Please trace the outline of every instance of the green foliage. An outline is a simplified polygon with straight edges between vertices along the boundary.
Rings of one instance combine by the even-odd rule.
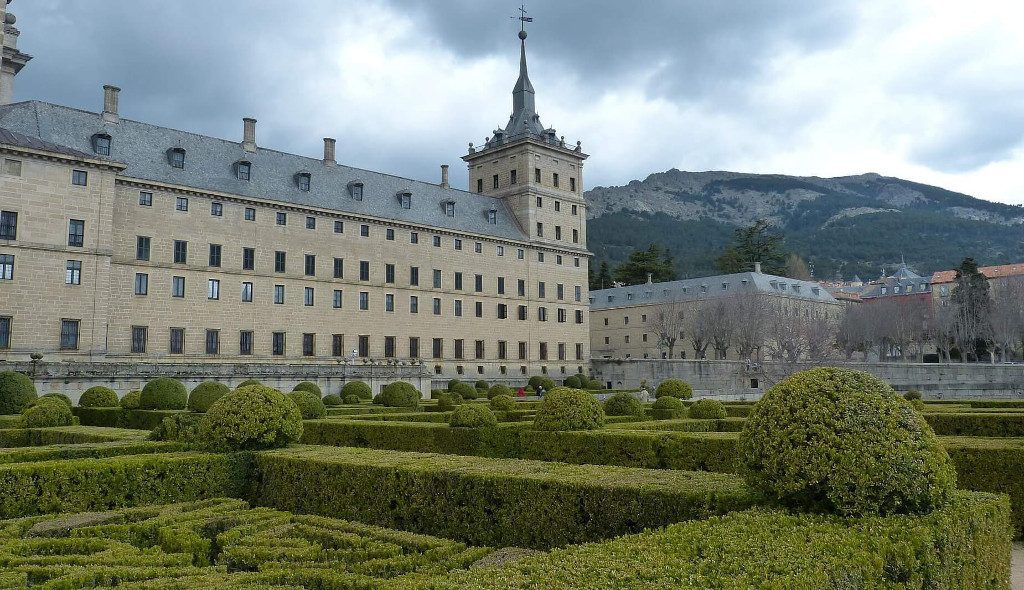
[[[516,403],[511,395],[501,394],[491,398],[490,403],[490,408],[495,411],[508,412],[516,410]]]
[[[342,405],[344,403],[350,403],[347,401],[343,400],[341,396],[337,394],[329,394],[323,398],[323,404],[327,407],[334,407]],[[359,399],[357,396],[353,395],[349,398],[354,401],[350,402],[354,404],[359,403]]]
[[[654,397],[659,398],[669,396],[681,399],[689,399],[692,397],[693,389],[687,382],[679,379],[667,379],[658,384]]]
[[[686,407],[679,398],[668,395],[657,398],[652,407],[652,417],[658,420],[669,420],[684,417],[686,414]]]
[[[839,368],[818,368],[796,373],[772,387],[756,405],[740,435],[740,466],[750,486],[782,504],[799,509],[832,512],[846,516],[929,512],[946,504],[955,489],[955,473],[947,455],[926,421],[884,382],[867,373]]]
[[[371,400],[373,397],[372,391],[369,385],[361,381],[350,381],[343,386],[340,393],[343,398],[353,394],[363,400]]]
[[[140,408],[150,410],[176,410],[185,409],[188,395],[185,386],[179,381],[169,378],[161,377],[148,382],[142,391],[140,401]]]
[[[534,428],[547,431],[580,430],[591,430],[601,428],[604,424],[605,415],[600,403],[592,394],[583,390],[560,387],[551,390],[546,394],[540,407],[537,412],[534,423]]]
[[[141,390],[132,390],[125,394],[126,395],[120,399],[120,407],[126,409],[139,409],[141,404]]]
[[[189,396],[187,407],[190,411],[202,413],[207,411],[213,403],[229,392],[230,390],[227,386],[221,383],[213,381],[207,381],[201,383],[194,388]]]
[[[52,392],[43,395],[39,399],[46,398],[53,398],[58,399],[66,403],[70,407],[74,406],[69,396],[62,393],[56,392]]]
[[[607,261],[602,261],[599,267],[599,272],[595,275],[592,270],[593,266],[592,264],[588,273],[589,277],[589,288],[592,290],[597,290],[613,287],[613,281],[609,265]]]
[[[584,383],[581,382],[580,375],[573,375],[568,377],[563,380],[563,385],[570,388],[579,389],[583,388]]]
[[[591,390],[600,390],[603,386],[599,380],[595,379],[588,379],[586,389]]]
[[[70,406],[60,399],[52,397],[42,397],[22,412],[22,423],[25,428],[42,428],[73,425],[74,419]]]
[[[916,389],[911,389],[905,392],[903,396],[907,401],[922,400],[922,395],[920,391]]]
[[[644,249],[636,250],[629,255],[628,260],[615,268],[613,274],[615,280],[628,285],[633,285],[647,283],[648,275],[652,275],[653,282],[661,282],[670,281],[676,279],[675,263],[670,252],[657,243],[651,243]]]
[[[326,408],[319,395],[305,390],[297,390],[286,395],[298,408],[304,420],[323,418],[326,414]]]
[[[784,275],[786,271],[786,253],[783,236],[773,232],[770,224],[764,219],[756,221],[753,225],[736,229],[732,242],[716,261],[717,269],[725,274],[753,271],[755,262],[760,262],[765,274]]]
[[[462,397],[457,393],[445,392],[439,396],[437,405],[440,411],[445,412],[453,410],[459,405],[463,403]]]
[[[115,391],[103,386],[93,386],[81,394],[79,401],[79,406],[93,408],[102,408],[119,407],[119,399]]]
[[[535,392],[542,386],[547,391],[553,390],[556,386],[553,380],[542,375],[530,377],[528,384]]]
[[[480,390],[488,390],[489,388],[489,383],[485,380],[480,379],[482,380],[477,380],[475,383],[475,389]]]
[[[455,378],[457,379],[452,379],[448,381],[447,386],[447,390],[449,391],[453,391],[455,386],[461,383],[460,379]]]
[[[360,398],[354,394],[349,394],[343,400],[345,404],[351,405],[355,405],[361,402]],[[331,397],[330,395],[326,397]]]
[[[218,451],[258,450],[282,447],[299,439],[302,433],[302,416],[297,406],[279,391],[263,386],[250,386],[230,392],[213,404],[206,414],[200,426],[201,439],[206,447]]]
[[[477,389],[469,383],[458,382],[449,390],[453,393],[460,395],[463,399],[472,400],[477,397]]]
[[[236,386],[236,390],[237,389],[254,385],[261,385],[260,381],[253,379],[248,379],[243,381]]]
[[[641,401],[629,393],[620,392],[612,395],[604,402],[604,413],[608,416],[644,416],[645,412],[644,405]]]
[[[151,430],[159,425],[165,417],[172,416],[182,411],[176,410],[130,410],[123,408],[88,408],[76,407],[71,410],[79,418],[81,423],[86,426],[95,426],[130,429]]]
[[[321,390],[318,385],[312,382],[306,381],[301,382],[294,386],[293,391],[306,391],[314,394],[318,397],[322,397],[323,395]]]
[[[493,427],[497,425],[497,419],[491,409],[481,404],[464,404],[457,407],[452,413],[449,423],[450,427],[475,428]]]
[[[988,412],[970,413],[944,413],[925,413],[924,418],[939,436],[972,436],[995,437],[1024,437],[1024,413],[1010,413],[1004,414]]]
[[[489,388],[487,395],[488,399],[493,399],[497,396],[502,395],[512,396],[515,392],[508,386],[500,383],[494,385]]]
[[[700,399],[693,403],[688,410],[688,417],[692,419],[724,419],[728,416],[725,406],[721,401],[712,399]]]
[[[155,441],[171,441],[184,443],[188,445],[200,445],[201,426],[203,418],[202,413],[192,412],[179,412],[164,418],[151,432],[149,439]]]
[[[374,399],[374,403],[388,407],[417,407],[421,396],[420,392],[411,384],[403,381],[397,381],[391,383],[384,387],[383,391]]]
[[[0,372],[0,415],[20,414],[37,396],[36,388],[29,377],[13,371]]]

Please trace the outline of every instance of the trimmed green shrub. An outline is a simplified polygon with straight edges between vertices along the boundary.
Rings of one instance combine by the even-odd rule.
[[[372,391],[369,385],[361,381],[349,381],[342,388],[340,394],[343,399],[349,395],[355,395],[362,400],[371,400],[373,397]]]
[[[67,406],[72,408],[73,404],[69,396],[62,393],[56,392],[52,392],[43,395],[38,399],[49,398],[53,398],[58,399],[69,405]]]
[[[680,399],[691,399],[693,392],[692,387],[685,381],[678,379],[667,379],[658,384],[654,397],[659,398],[668,396]]]
[[[304,420],[316,419],[323,418],[326,414],[326,409],[319,395],[305,390],[297,390],[286,395],[298,408]]]
[[[916,389],[911,389],[904,393],[903,397],[908,401],[918,400],[922,400],[922,395],[920,391]]]
[[[201,383],[194,388],[190,394],[188,399],[187,408],[192,411],[202,413],[207,411],[213,403],[229,392],[230,390],[227,386],[221,383],[213,381],[207,381]]]
[[[491,398],[490,403],[490,408],[495,411],[509,412],[516,410],[516,403],[511,396],[502,394]]]
[[[318,385],[312,382],[305,381],[301,382],[294,386],[293,391],[306,391],[315,394],[318,398],[322,398],[323,396],[322,392]]]
[[[141,390],[131,390],[120,400],[120,407],[124,409],[139,409],[141,402]]]
[[[188,395],[185,386],[179,381],[169,378],[161,377],[148,382],[142,391],[140,401],[140,408],[148,410],[180,410],[186,408]]]
[[[502,384],[495,384],[489,388],[487,395],[488,399],[492,399],[497,396],[502,395],[513,396],[514,392],[511,388],[506,385]]]
[[[593,390],[599,390],[603,388],[602,384],[599,380],[595,379],[590,379],[587,381],[587,385],[586,389]]]
[[[581,375],[573,375],[568,377],[563,380],[563,386],[576,389],[582,389],[585,384],[581,379]]]
[[[455,386],[461,383],[462,382],[458,379],[452,379],[448,381],[447,386],[447,390],[449,391],[453,391]]]
[[[606,399],[603,406],[604,412],[607,416],[645,416],[645,411],[644,404],[630,393],[620,392],[613,395]]]
[[[382,392],[374,399],[374,403],[388,407],[417,407],[421,396],[420,392],[412,384],[402,381],[396,381],[385,386]]]
[[[477,398],[477,390],[472,384],[459,382],[458,381],[450,391],[461,396],[464,400],[472,400]]]
[[[987,412],[969,413],[944,413],[925,413],[924,418],[939,436],[970,436],[993,437],[1024,437],[1024,413],[1012,413],[1004,414]]]
[[[493,427],[497,425],[497,419],[491,409],[481,404],[464,404],[457,407],[451,415],[449,423],[450,427],[475,428]]]
[[[329,394],[323,398],[323,404],[327,407],[334,407],[342,405],[344,403],[348,403],[347,401],[343,400],[341,396],[337,394]],[[359,402],[358,397],[353,395],[349,398],[353,400],[352,403],[355,404]]]
[[[692,419],[713,419],[720,420],[727,418],[727,412],[725,406],[721,401],[713,399],[700,399],[693,403],[688,410],[688,417]]]
[[[188,445],[195,445],[200,443],[200,429],[203,418],[202,413],[192,412],[180,412],[165,418],[154,428],[148,439],[154,441],[172,441],[184,443]]]
[[[303,431],[302,416],[297,406],[281,392],[265,386],[250,386],[232,391],[213,404],[204,417],[200,426],[200,438],[208,448],[219,451],[257,450],[282,447],[299,439]]]
[[[343,399],[344,403],[348,405],[356,405],[361,402],[360,398],[354,394],[350,394]]]
[[[541,375],[530,377],[528,384],[536,391],[539,387],[543,387],[547,391],[553,390],[556,386],[553,380],[548,377]]]
[[[673,396],[662,396],[655,401],[652,407],[652,417],[657,420],[668,420],[686,417],[686,408],[682,401],[678,398]]]
[[[553,389],[546,394],[535,418],[534,427],[539,430],[553,431],[576,430],[591,430],[603,427],[605,415],[600,403],[593,395],[584,390],[560,387]]]
[[[0,415],[19,414],[37,397],[36,389],[30,378],[20,373],[12,371],[0,372]]]
[[[116,392],[109,388],[102,386],[93,386],[81,394],[79,401],[79,406],[90,408],[102,408],[119,407],[119,400]]]
[[[772,387],[755,406],[740,436],[740,469],[750,485],[771,499],[793,508],[837,513],[846,516],[926,513],[943,506],[955,491],[956,475],[947,454],[924,419],[886,383],[868,373],[838,368],[817,368],[794,374]]]
[[[486,380],[480,380],[476,381],[474,385],[476,390],[488,390],[490,385]]]
[[[438,400],[442,394],[448,393],[447,390],[441,389],[431,389],[431,394],[430,399],[434,400]]]
[[[71,407],[59,398],[49,397],[45,397],[37,399],[34,404],[22,411],[22,423],[25,428],[41,428],[63,426],[71,426],[74,422],[74,417],[71,411]]]
[[[261,382],[255,379],[248,379],[243,381],[236,386],[236,389],[241,389],[239,388],[255,385],[262,385]]]
[[[445,392],[438,399],[438,409],[443,412],[454,410],[458,405],[462,404],[463,400],[459,394],[455,393]]]

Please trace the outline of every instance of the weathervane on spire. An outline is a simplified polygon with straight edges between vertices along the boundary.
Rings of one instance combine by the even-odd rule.
[[[518,36],[522,39],[525,39],[527,34],[525,30],[525,24],[528,22],[533,22],[533,18],[526,16],[527,12],[525,8],[525,4],[522,4],[519,10],[521,15],[517,17],[515,16],[509,17],[513,19],[517,19],[521,21],[521,30]]]

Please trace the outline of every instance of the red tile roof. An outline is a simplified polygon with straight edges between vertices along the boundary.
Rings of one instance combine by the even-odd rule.
[[[1011,264],[983,267],[979,267],[979,271],[989,279],[1000,278],[1024,275],[1024,263],[1015,263]],[[956,274],[956,270],[946,270],[933,273],[931,284],[950,283],[955,280]]]

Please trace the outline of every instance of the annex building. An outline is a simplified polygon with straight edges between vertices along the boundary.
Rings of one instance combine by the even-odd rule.
[[[437,184],[346,166],[335,161],[335,139],[325,137],[322,158],[284,153],[258,144],[256,119],[245,118],[237,140],[216,138],[124,118],[119,111],[119,88],[104,85],[103,110],[95,112],[33,100],[0,106],[0,359],[25,360],[30,353],[42,353],[46,360],[108,360],[148,362],[232,362],[330,363],[354,357],[421,362],[435,375],[495,377],[547,373],[555,376],[585,371],[589,353],[586,226],[583,175],[584,154],[579,143],[570,146],[541,124],[528,74],[523,31],[520,69],[509,123],[462,157],[469,167],[469,191],[449,187],[446,165]],[[8,103],[15,75],[31,58],[17,50],[18,31],[0,6],[5,23],[1,98]]]

